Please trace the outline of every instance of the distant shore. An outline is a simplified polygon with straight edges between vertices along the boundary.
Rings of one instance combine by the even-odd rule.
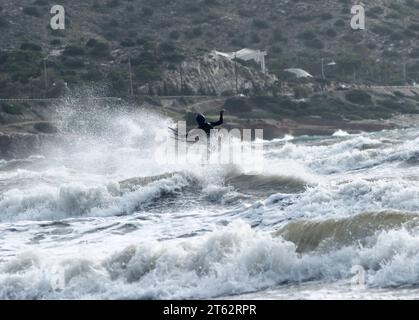
[[[410,90],[405,92],[387,92],[370,90],[362,95],[357,92],[356,98],[367,98],[367,103],[364,105],[355,101],[347,101],[348,92],[337,91],[318,94],[302,101],[293,100],[287,97],[221,97],[207,98],[190,96],[170,98],[156,97],[133,99],[129,101],[121,101],[120,105],[112,106],[116,109],[120,108],[143,109],[159,113],[176,121],[183,120],[189,121],[191,127],[195,126],[194,119],[195,112],[203,112],[210,120],[218,118],[219,109],[226,109],[224,128],[229,129],[237,128],[242,129],[264,129],[264,139],[270,140],[290,135],[294,136],[311,135],[329,136],[340,130],[350,133],[370,132],[419,126],[419,92]],[[44,146],[65,141],[66,137],[57,127],[57,112],[54,105],[26,104],[22,105],[3,105],[0,111],[0,159],[23,158],[42,152]]]

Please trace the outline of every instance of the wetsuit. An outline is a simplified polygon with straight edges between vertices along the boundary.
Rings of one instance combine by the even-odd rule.
[[[210,134],[210,131],[216,126],[222,125],[223,123],[223,111],[220,112],[220,117],[219,121],[215,122],[207,122],[205,116],[201,115],[203,114],[198,114],[196,118],[196,120],[198,124],[198,128],[206,132],[206,133],[209,138]]]

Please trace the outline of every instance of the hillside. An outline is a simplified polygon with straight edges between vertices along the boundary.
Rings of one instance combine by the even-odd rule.
[[[419,45],[415,42],[419,35],[419,0],[370,0],[366,6],[367,31],[354,31],[350,29],[350,8],[354,1],[346,0],[301,1],[271,0],[114,0],[59,1],[66,8],[67,28],[63,31],[54,31],[49,28],[50,8],[57,1],[47,0],[2,0],[0,6],[0,97],[53,97],[61,95],[66,89],[91,84],[105,88],[109,94],[121,96],[129,92],[128,56],[131,60],[135,95],[144,84],[161,80],[168,71],[177,69],[185,61],[198,59],[212,50],[231,51],[245,47],[268,50],[267,65],[271,73],[284,80],[283,69],[287,67],[300,67],[319,77],[322,58],[336,61],[337,65],[326,70],[328,79],[386,84],[404,84],[403,60],[407,67],[407,80],[415,81],[419,71]],[[45,57],[48,77],[46,89],[43,74]]]

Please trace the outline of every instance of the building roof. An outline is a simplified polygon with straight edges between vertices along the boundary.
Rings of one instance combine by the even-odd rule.
[[[289,72],[295,74],[297,78],[312,78],[313,76],[304,70],[303,69],[295,68],[288,68],[290,69],[286,69],[283,71]]]
[[[260,59],[261,56],[265,56],[267,55],[266,51],[256,50],[245,48],[238,51],[225,53],[226,52],[213,51],[218,55],[223,56],[227,58],[232,59],[236,58],[244,60],[256,60]]]

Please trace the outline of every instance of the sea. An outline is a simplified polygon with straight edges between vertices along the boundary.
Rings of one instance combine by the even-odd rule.
[[[330,136],[287,136],[270,141],[260,140],[253,142],[263,145],[262,163],[256,172],[246,162],[229,164],[181,163],[169,160],[175,155],[167,154],[164,163],[155,158],[156,150],[171,133],[167,128],[175,125],[173,120],[156,112],[139,108],[123,111],[119,108],[75,107],[68,103],[62,106],[58,123],[63,143],[49,146],[27,158],[0,160],[0,299],[412,299],[419,297],[419,128],[396,129],[377,132],[350,134],[341,130]]]

